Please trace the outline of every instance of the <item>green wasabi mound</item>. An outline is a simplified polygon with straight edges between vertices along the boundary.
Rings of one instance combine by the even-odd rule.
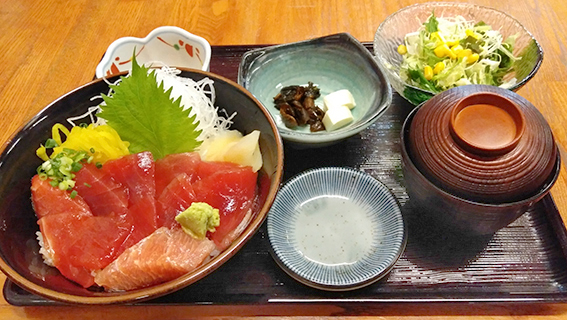
[[[175,219],[181,226],[184,231],[196,239],[205,239],[207,231],[214,232],[220,224],[220,219],[219,210],[214,208],[208,204],[203,202],[193,202],[190,207],[176,216]]]

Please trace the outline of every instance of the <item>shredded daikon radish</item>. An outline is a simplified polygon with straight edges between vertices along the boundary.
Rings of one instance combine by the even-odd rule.
[[[191,108],[190,117],[195,116],[199,124],[197,128],[202,131],[199,137],[201,141],[217,135],[219,133],[228,130],[232,124],[232,119],[236,116],[236,112],[230,115],[224,109],[220,109],[214,105],[216,97],[214,85],[214,81],[206,77],[197,82],[191,79],[180,76],[181,70],[165,66],[160,69],[155,69],[158,84],[163,82],[165,91],[172,87],[171,98],[174,99],[181,97],[181,104],[184,110]],[[86,118],[90,118],[90,122],[96,126],[106,124],[105,120],[95,116],[101,110],[100,106],[104,105],[104,101],[100,104],[89,108],[84,114],[66,119],[72,126],[76,126],[76,122]],[[90,101],[102,99],[102,96],[93,96]],[[103,80],[110,84],[118,84],[120,79],[113,83],[111,83],[105,78]],[[107,95],[111,95],[111,89]]]
[[[178,76],[181,71],[174,68],[163,67],[160,69],[156,70],[156,74],[158,83],[163,82],[166,91],[172,88],[170,98],[175,99],[181,97],[181,104],[184,110],[190,107],[192,108],[190,116],[194,115],[199,122],[198,129],[203,131],[198,139],[204,140],[228,129],[232,123],[232,119],[236,114],[228,115],[225,110],[221,110],[225,115],[224,117],[219,115],[218,107],[214,106],[216,95],[215,97],[214,81],[208,78],[205,78],[196,82],[189,78]]]
[[[94,125],[94,126],[98,126],[106,124],[106,122],[104,119],[96,117],[95,115],[100,111],[100,107],[99,106],[95,106],[93,107],[89,107],[85,113],[84,114],[73,117],[68,118],[67,121],[74,127],[78,125],[74,122],[86,118],[90,118],[90,123]],[[95,99],[90,99],[93,100]]]

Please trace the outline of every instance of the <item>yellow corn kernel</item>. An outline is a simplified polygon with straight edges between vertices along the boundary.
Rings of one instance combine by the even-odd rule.
[[[424,67],[424,76],[426,80],[431,80],[433,76],[433,69],[429,66],[428,65]]]
[[[442,61],[437,63],[436,63],[433,69],[433,74],[438,74],[443,71],[445,67],[445,63]]]
[[[477,40],[480,38],[480,35],[476,33],[472,30],[470,29],[466,29],[465,32],[466,35],[472,37]]]
[[[456,45],[451,47],[451,51],[457,55],[458,55],[458,53],[462,51],[464,48],[459,44]]]
[[[434,52],[437,57],[442,58],[448,57],[451,59],[457,59],[457,54],[452,51],[448,46],[447,44],[443,44],[434,49]]]
[[[459,40],[452,40],[450,41],[446,41],[446,43],[449,47],[453,47],[459,44]]]
[[[462,58],[471,56],[473,54],[471,49],[464,49],[458,53],[457,56],[458,58]]]
[[[471,54],[471,55],[467,57],[467,64],[471,64],[477,62],[479,59],[479,55],[476,53],[475,53]]]
[[[436,41],[441,43],[439,44],[445,43],[445,40],[442,35],[441,36],[438,32],[434,32],[430,34],[430,39],[432,40],[436,40]]]
[[[447,44],[442,44],[434,49],[434,53],[437,57],[442,58],[449,56],[451,53],[451,51]]]
[[[405,55],[407,52],[407,48],[404,44],[398,46],[397,51],[400,55]]]

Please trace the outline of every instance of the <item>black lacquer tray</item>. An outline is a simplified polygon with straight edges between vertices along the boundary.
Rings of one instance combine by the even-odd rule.
[[[209,276],[182,290],[141,304],[180,305],[269,305],[290,303],[363,304],[368,305],[386,302],[495,302],[502,303],[567,302],[567,231],[550,194],[513,224],[488,237],[475,237],[453,234],[434,225],[412,203],[406,194],[400,165],[399,134],[403,121],[413,107],[395,93],[392,106],[378,121],[361,133],[339,144],[322,149],[308,150],[285,149],[285,180],[305,169],[324,166],[348,166],[367,172],[387,185],[400,201],[408,227],[408,240],[406,250],[387,278],[365,288],[349,292],[326,292],[307,287],[295,281],[280,269],[269,254],[269,243],[264,225],[237,255]],[[211,71],[233,80],[237,78],[238,66],[243,53],[259,46],[223,46],[213,48]],[[7,280],[3,290],[6,301],[14,305],[53,305],[58,303],[30,293]]]

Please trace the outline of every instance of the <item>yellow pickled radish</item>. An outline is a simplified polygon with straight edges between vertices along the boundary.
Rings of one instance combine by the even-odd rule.
[[[108,160],[116,159],[129,154],[129,142],[123,141],[115,130],[108,125],[102,125],[96,126],[93,124],[88,125],[87,127],[75,126],[70,130],[61,124],[55,124],[52,128],[52,139],[58,144],[53,149],[49,157],[53,158],[58,154],[66,149],[70,149],[80,151],[86,151],[93,157],[92,162],[104,164]],[[35,152],[42,160],[47,161],[47,151],[44,146],[40,146]]]

